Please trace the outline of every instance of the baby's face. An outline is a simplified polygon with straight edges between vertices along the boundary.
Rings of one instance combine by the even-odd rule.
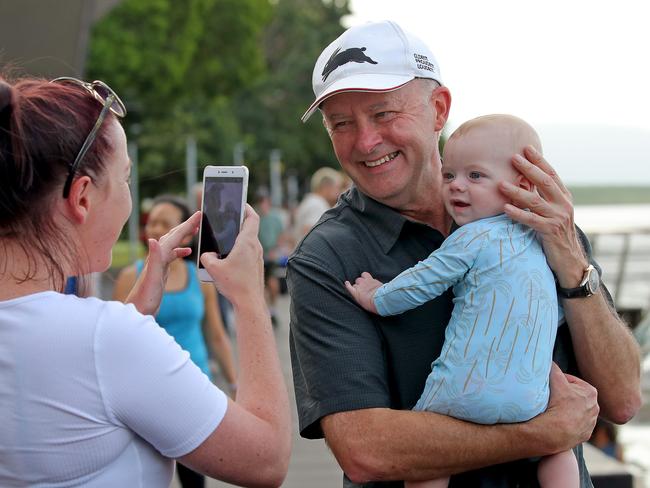
[[[443,183],[442,189],[444,202],[447,210],[457,224],[461,226],[479,219],[494,216],[504,212],[504,206],[508,201],[498,189],[499,182],[505,181],[517,184],[520,174],[512,167],[511,158],[517,152],[521,152],[521,148],[514,148],[508,137],[497,127],[486,126],[474,128],[459,137],[450,139],[445,147],[442,169]]]

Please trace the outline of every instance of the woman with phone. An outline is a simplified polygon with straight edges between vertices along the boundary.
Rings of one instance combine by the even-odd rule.
[[[230,399],[208,379],[152,317],[159,307],[171,261],[190,254],[182,242],[198,230],[199,211],[158,239],[149,239],[149,253],[143,269],[125,304],[63,294],[66,277],[106,271],[111,263],[111,250],[131,210],[129,181],[130,163],[126,149],[126,136],[118,121],[127,111],[113,90],[100,81],[88,83],[68,78],[52,80],[23,79],[12,84],[0,77],[0,240],[0,418],[0,486],[54,484],[60,485],[168,487],[176,459],[196,471],[234,484],[279,486],[286,475],[291,444],[288,397],[276,351],[271,324],[264,306],[261,246],[256,238],[259,219],[249,206],[233,251],[225,260],[207,252],[201,260],[218,287],[234,306],[239,350],[239,375],[237,401]]]

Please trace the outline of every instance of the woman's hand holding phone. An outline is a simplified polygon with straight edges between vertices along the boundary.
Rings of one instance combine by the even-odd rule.
[[[258,238],[259,217],[250,205],[246,204],[244,220],[232,250],[226,258],[219,259],[216,253],[212,252],[203,253],[200,257],[201,263],[210,275],[219,291],[236,307],[258,298],[264,300],[263,263],[263,257],[262,248]]]
[[[197,211],[188,219],[172,229],[158,240],[148,239],[149,252],[143,270],[126,300],[126,303],[133,303],[140,312],[146,315],[155,315],[159,308],[167,278],[169,265],[173,260],[188,256],[191,252],[191,248],[182,245],[198,232],[202,212]]]

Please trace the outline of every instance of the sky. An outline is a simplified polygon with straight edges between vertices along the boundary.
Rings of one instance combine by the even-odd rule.
[[[398,0],[351,0],[352,15],[344,20],[347,27],[368,21],[391,19],[426,42],[439,63],[444,84],[452,91],[452,105],[448,129],[452,130],[465,120],[488,113],[510,113],[524,119],[536,128],[542,140],[545,156],[567,184],[580,185],[650,185],[650,30],[648,26],[650,3],[645,0],[619,0],[615,2],[575,0]]]

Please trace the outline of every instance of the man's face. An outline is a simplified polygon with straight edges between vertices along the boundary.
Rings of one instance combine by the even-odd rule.
[[[434,162],[438,160],[436,131],[441,129],[444,122],[437,117],[435,104],[431,100],[431,92],[426,85],[411,81],[400,89],[386,93],[352,92],[340,93],[326,100],[322,107],[324,121],[340,164],[361,191],[372,198],[394,208],[400,209],[421,198],[423,191],[431,192],[431,185],[439,180],[439,169]]]

